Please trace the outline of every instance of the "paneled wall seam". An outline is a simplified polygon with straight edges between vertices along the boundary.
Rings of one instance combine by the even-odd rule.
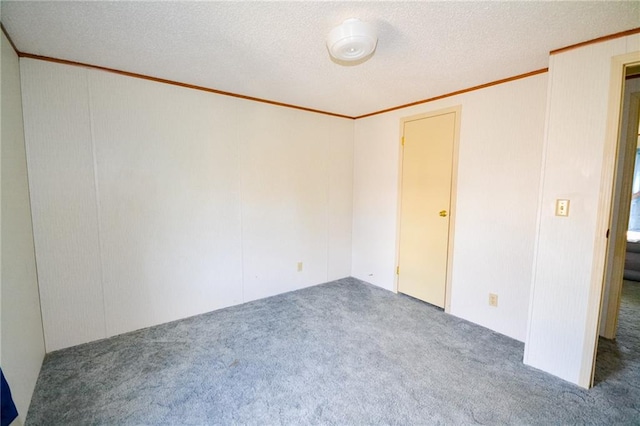
[[[109,328],[107,323],[108,319],[106,305],[106,299],[104,281],[104,267],[103,244],[101,221],[101,207],[98,180],[98,167],[96,153],[96,147],[94,130],[93,103],[92,94],[89,75],[90,71],[86,70],[85,74],[87,93],[89,116],[89,122],[93,167],[93,172],[94,182],[96,215],[98,247],[98,253],[100,269],[100,284],[102,295],[103,321],[104,329],[104,337],[110,337]]]
[[[356,120],[354,120],[351,133],[351,148],[352,152],[351,165],[351,209],[350,232],[349,240],[351,249],[350,250],[350,259],[349,272],[351,277],[354,277],[353,262],[354,247],[353,240],[354,233],[353,232],[354,228],[353,225],[355,218],[355,183],[356,177],[355,168],[356,160],[355,162],[356,144]]]
[[[240,265],[241,299],[241,303],[246,303],[245,292],[245,260],[244,256],[245,252],[244,227],[243,205],[244,201],[243,197],[244,191],[242,167],[243,157],[242,155],[243,149],[242,143],[246,142],[240,138],[240,132],[241,122],[239,119],[236,123],[236,127],[235,131],[236,135],[236,144],[238,156],[237,164],[239,169],[239,207],[240,235]]]
[[[23,60],[20,56],[19,60],[20,66],[20,79],[21,93],[22,109],[25,144],[26,159],[27,167],[27,176],[29,176],[29,171],[33,167],[30,163],[29,146],[29,138],[27,135],[28,131],[29,131],[24,123],[25,115],[25,106],[28,102],[26,98],[22,78],[22,66]],[[39,244],[36,236],[35,225],[33,217],[33,195],[34,191],[32,187],[34,184],[32,180],[28,178],[28,186],[31,215],[31,220],[33,231],[33,236],[36,270],[37,272],[39,263],[42,262],[41,255],[38,250]],[[45,319],[42,304],[42,294],[40,280],[38,277],[38,295],[40,303],[40,309],[45,349],[45,353],[48,352],[47,349],[51,343],[48,342],[47,335],[45,328]]]
[[[331,158],[331,151],[328,144],[326,144],[325,159],[327,167],[326,182],[326,195],[327,203],[325,206],[326,241],[326,274],[325,281],[329,281],[330,254],[330,210],[331,178],[331,174],[329,171],[329,165]]]
[[[356,151],[357,131],[359,120],[354,120],[352,135],[352,147],[353,151],[352,160],[352,175],[351,192],[352,190],[351,205],[352,214],[351,217],[351,252],[350,275],[352,277],[356,277],[356,272],[354,269],[354,262],[356,247],[354,240],[354,233],[356,217],[356,208],[358,207],[356,204],[356,180],[357,176],[356,172]]]
[[[530,326],[534,313],[534,300],[539,248],[539,236],[543,211],[543,205],[545,182],[545,174],[547,158],[548,138],[548,126],[551,108],[550,98],[552,100],[553,82],[553,75],[552,71],[553,63],[552,55],[550,58],[547,87],[547,109],[546,107],[542,146],[538,198],[538,208],[534,241],[534,247],[529,302],[529,311],[527,319],[527,329],[525,339],[525,346],[523,360],[526,364],[528,357],[528,352],[531,330]]]
[[[42,327],[42,331],[43,341],[46,349],[47,342],[46,341],[46,336],[44,332],[44,323],[42,309],[40,283],[38,269],[38,262],[36,252],[35,232],[32,232],[32,240],[34,251],[35,268],[38,296],[38,304],[40,311],[40,316]],[[32,202],[31,183],[29,176],[29,157],[26,153],[26,137],[25,139],[25,156],[27,183],[27,189],[29,201],[29,210],[31,226],[34,227],[33,212],[31,206]],[[20,87],[21,111],[23,126],[24,128],[24,106],[23,108],[24,101],[22,87],[22,76],[20,72],[19,76],[20,82]],[[23,59],[18,58],[20,64]]]

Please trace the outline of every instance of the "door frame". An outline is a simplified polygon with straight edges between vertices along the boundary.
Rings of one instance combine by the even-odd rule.
[[[628,227],[629,211],[631,203],[631,191],[634,172],[633,164],[636,156],[638,132],[638,114],[640,110],[640,92],[630,93],[629,105],[627,111],[622,105],[621,126],[625,119],[624,114],[628,115],[626,134],[626,140],[621,140],[624,129],[620,128],[618,152],[624,149],[624,156],[622,164],[616,164],[616,169],[613,195],[610,228],[611,232],[607,248],[607,258],[605,266],[604,284],[601,311],[600,335],[608,339],[615,339],[617,328],[621,294],[623,282],[626,250],[626,232]],[[618,173],[623,173],[619,181]],[[607,313],[602,317],[603,312]]]
[[[605,272],[605,266],[608,242],[606,235],[609,228],[612,213],[613,193],[613,188],[617,165],[617,154],[622,104],[622,89],[627,67],[633,66],[640,63],[640,51],[613,57],[611,61],[611,67],[608,110],[600,185],[600,195],[598,205],[592,270],[587,310],[587,314],[582,352],[582,359],[578,382],[585,387],[592,387],[595,373],[595,364],[600,325],[601,306],[604,292]]]
[[[405,123],[422,119],[453,113],[455,114],[454,137],[453,143],[452,162],[450,202],[448,243],[447,254],[447,263],[445,287],[445,299],[444,312],[450,313],[451,297],[451,290],[453,263],[453,252],[456,211],[458,164],[460,129],[462,106],[457,104],[457,106],[446,108],[400,118],[399,128],[398,149],[398,176],[397,199],[396,222],[396,233],[395,264],[397,269],[399,263],[400,245],[400,234],[402,201],[403,147],[403,139]],[[399,276],[396,269],[394,276],[394,292],[398,293]]]

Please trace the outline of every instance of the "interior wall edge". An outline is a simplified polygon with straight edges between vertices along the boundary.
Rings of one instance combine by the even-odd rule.
[[[15,44],[2,23],[1,21],[0,23],[0,29],[7,39],[10,45],[18,56],[19,57],[21,53],[20,52],[17,48]]]
[[[534,307],[532,302],[535,293],[536,273],[537,260],[539,251],[539,237],[542,219],[546,165],[548,145],[548,124],[551,113],[549,103],[552,95],[553,63],[554,58],[550,57],[546,99],[545,108],[545,115],[543,136],[541,162],[539,177],[539,184],[536,220],[536,225],[534,239],[534,249],[532,261],[532,271],[529,296],[529,301],[526,332],[524,342],[525,344],[523,358],[523,363],[528,364],[528,344],[531,328],[530,326]]]
[[[1,157],[2,206],[1,211],[2,270],[1,275],[2,296],[1,317],[2,333],[1,353],[3,373],[11,387],[12,395],[18,410],[18,424],[24,422],[45,354],[45,342],[43,328],[37,264],[35,256],[33,228],[30,199],[28,165],[26,157],[19,58],[10,46],[10,39],[1,31],[2,98]]]

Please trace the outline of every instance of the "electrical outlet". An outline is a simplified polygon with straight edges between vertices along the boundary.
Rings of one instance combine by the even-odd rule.
[[[493,293],[490,293],[489,296],[489,305],[493,307],[497,307],[498,305],[498,295]]]
[[[297,265],[297,271],[300,272],[303,270],[303,262],[298,262]]]

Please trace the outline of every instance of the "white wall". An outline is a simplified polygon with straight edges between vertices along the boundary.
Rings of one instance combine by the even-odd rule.
[[[87,69],[28,59],[21,60],[26,140],[47,352],[54,350],[350,275],[352,199],[353,121],[253,102]],[[303,272],[297,272],[297,262],[303,262]]]
[[[2,255],[1,274],[1,338],[0,363],[11,388],[13,397],[19,412],[19,419],[24,422],[45,352],[34,250],[22,114],[19,61],[3,32],[1,44],[1,146],[0,150],[1,164],[1,251]]]
[[[590,286],[593,276],[593,269],[599,269],[605,258],[593,258],[597,239],[603,239],[605,235],[596,235],[596,231],[607,120],[612,57],[640,50],[640,36],[636,35],[590,45],[551,56],[549,72],[550,94],[547,105],[547,124],[538,236],[529,325],[525,356],[526,363],[585,387],[589,386],[593,342],[586,342],[588,305],[599,306],[600,290],[593,292]],[[554,205],[557,198],[571,199],[570,217],[554,217]],[[583,354],[591,352],[588,360],[583,359]]]
[[[400,118],[458,105],[462,105],[452,282],[451,313],[522,341],[525,337],[534,245],[547,86],[546,73],[393,112],[356,120],[354,166],[354,197],[352,275],[389,290],[395,288],[396,236],[398,197]],[[499,294],[499,308],[488,307],[489,292]]]

